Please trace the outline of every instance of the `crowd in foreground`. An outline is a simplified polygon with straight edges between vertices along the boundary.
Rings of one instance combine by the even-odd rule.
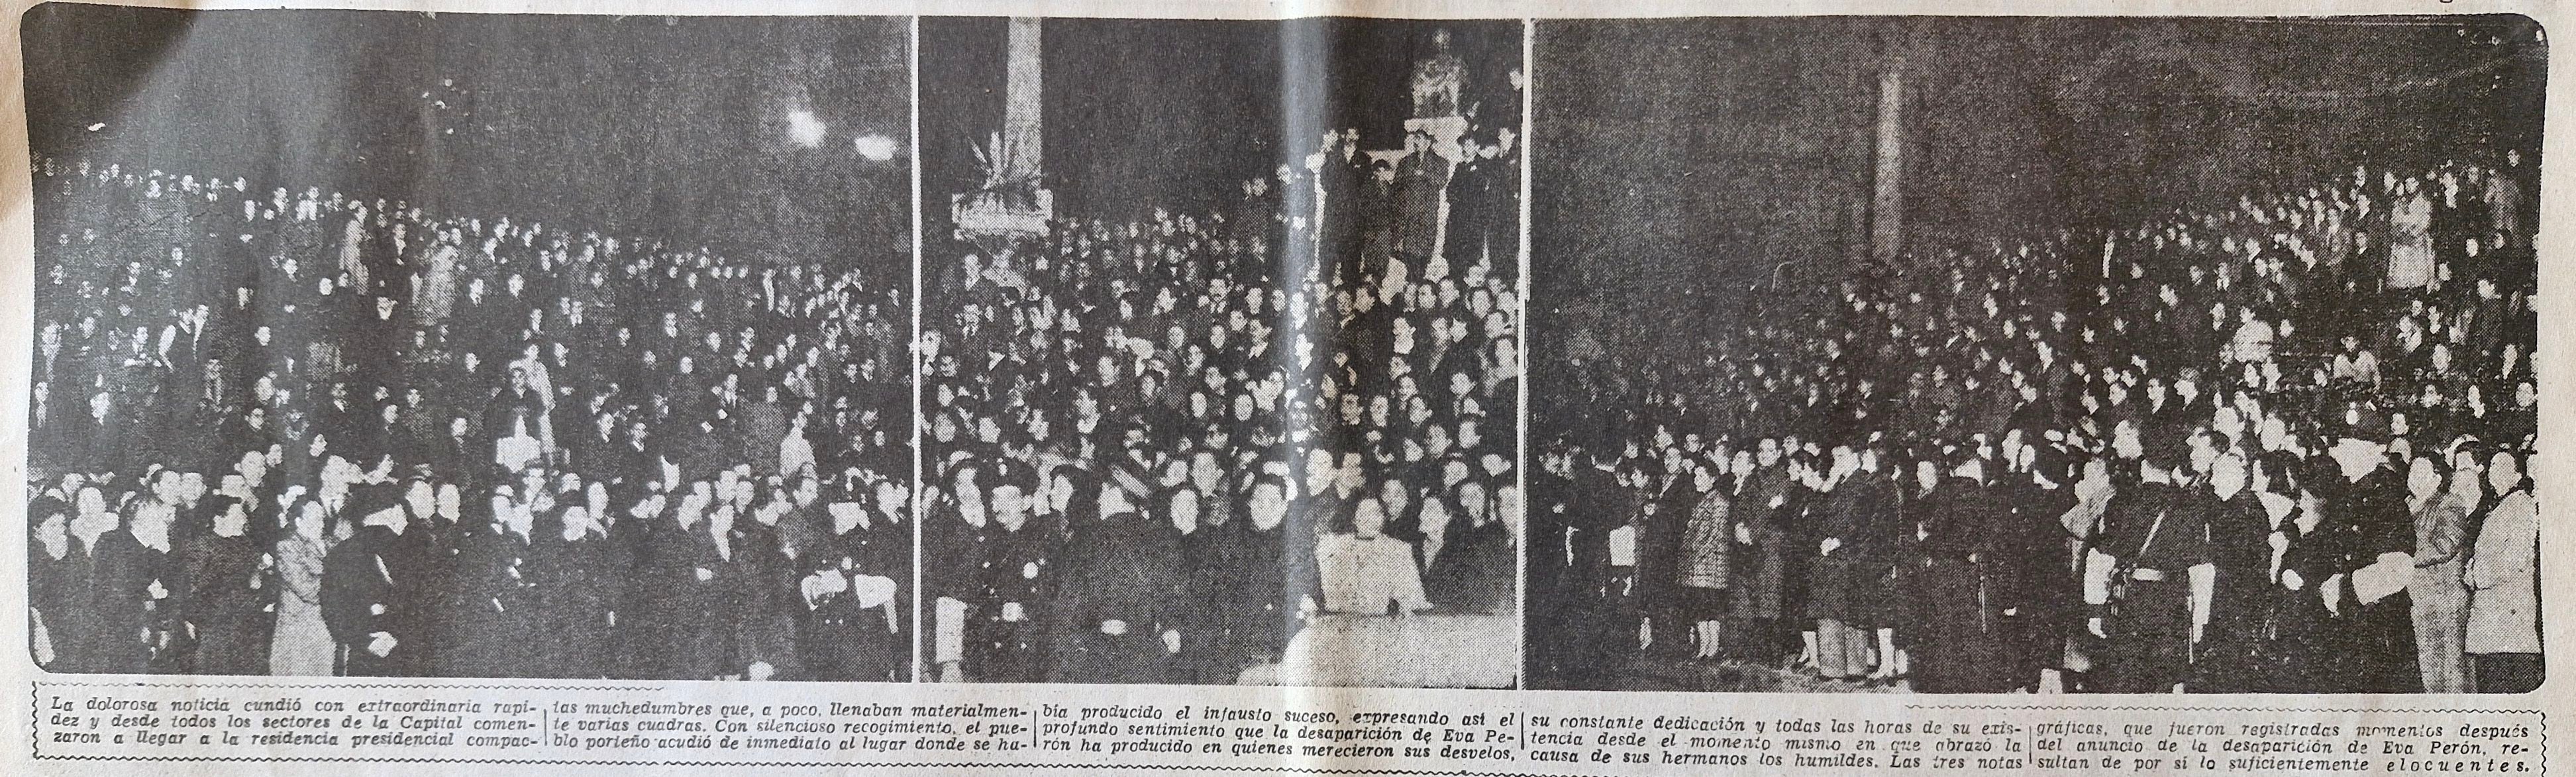
[[[745,261],[699,250],[501,219],[436,216],[400,202],[255,187],[246,181],[46,158],[36,160],[38,255],[30,448],[30,587],[35,656],[49,672],[899,680],[911,677],[910,391],[903,284],[872,275],[864,260]]]
[[[1419,132],[1408,154],[1358,154],[1353,135],[1334,134],[1303,170],[1247,182],[1240,203],[1195,215],[1162,212],[1130,221],[1061,219],[1045,239],[1003,251],[961,250],[929,278],[941,317],[927,318],[925,555],[964,562],[926,570],[924,586],[941,620],[933,656],[947,678],[984,681],[1232,683],[1282,658],[1291,638],[1321,617],[1510,616],[1515,607],[1520,503],[1517,440],[1520,314],[1515,270],[1489,246],[1514,232],[1513,158],[1507,129],[1499,140],[1435,143]]]
[[[2536,452],[2535,166],[2514,154],[2411,171],[2355,169],[2309,187],[2257,195],[2123,229],[1930,252],[1820,290],[1819,314],[1759,315],[1720,333],[1703,360],[1633,352],[1580,368],[1570,394],[1533,408],[1559,420],[1533,474],[1531,618],[1573,626],[1530,631],[1535,686],[1622,687],[1621,667],[1645,657],[1788,667],[1820,678],[1938,692],[2522,692],[2541,680],[2537,573],[2539,509],[2530,474]]]

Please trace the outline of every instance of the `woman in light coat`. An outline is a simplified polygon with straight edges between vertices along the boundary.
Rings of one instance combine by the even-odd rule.
[[[2536,688],[2542,678],[2541,648],[2538,631],[2538,597],[2537,586],[2539,507],[2514,453],[2500,450],[2491,457],[2486,476],[2499,497],[2478,533],[2464,578],[2471,593],[2465,648],[2471,659],[2475,691],[2488,693],[2520,693]]]
[[[322,617],[319,599],[324,565],[330,544],[324,532],[324,507],[318,502],[305,500],[297,511],[292,534],[278,541],[275,548],[276,571],[283,593],[277,599],[276,627],[272,637],[269,658],[269,673],[276,676],[330,676],[334,674],[336,645]]]
[[[2413,575],[2408,585],[2421,675],[2426,693],[2458,693],[2467,691],[2467,665],[2463,650],[2469,594],[2463,580],[2466,518],[2478,505],[2480,490],[2475,466],[2456,468],[2446,489],[2432,457],[2417,457],[2410,466],[2408,503],[2414,519],[2416,546]],[[2474,458],[2463,456],[2463,464]]]

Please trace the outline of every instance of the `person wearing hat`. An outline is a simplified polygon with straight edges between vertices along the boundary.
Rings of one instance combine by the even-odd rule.
[[[1063,536],[1050,511],[1040,509],[1057,488],[1078,489],[1070,475],[1029,476],[1019,467],[997,462],[985,502],[992,516],[978,546],[964,550],[961,560],[973,567],[972,589],[960,600],[968,605],[962,645],[965,677],[982,682],[1037,682],[1044,677],[1045,625],[1038,617],[1047,611],[1044,595],[1056,582],[1056,559]]]
[[[2327,577],[2319,582],[2319,593],[2341,623],[2336,653],[2349,656],[2357,670],[2346,673],[2346,692],[2410,693],[2422,691],[2412,620],[2412,605],[2403,583],[2412,576],[2416,539],[2414,524],[2406,505],[2405,477],[2388,454],[2387,418],[2369,404],[2347,404],[2339,437],[2326,453],[2335,474],[2319,487],[2325,524],[2320,527],[2332,554]]]

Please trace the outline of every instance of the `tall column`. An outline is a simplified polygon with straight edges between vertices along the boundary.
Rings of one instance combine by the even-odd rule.
[[[1009,159],[1000,160],[1016,179],[1034,179],[1042,169],[1042,21],[1036,17],[1019,17],[1009,20],[1008,37],[1008,61],[1003,148]]]
[[[1923,30],[1901,31],[1892,28],[1886,35],[1889,62],[1878,70],[1878,163],[1875,167],[1875,192],[1870,198],[1870,257],[1884,265],[1896,259],[1896,253],[1906,248],[1906,54],[1910,54]]]
[[[1872,205],[1871,242],[1872,258],[1884,265],[1892,262],[1903,246],[1903,126],[1905,54],[1892,53],[1880,74],[1875,147],[1874,194]]]

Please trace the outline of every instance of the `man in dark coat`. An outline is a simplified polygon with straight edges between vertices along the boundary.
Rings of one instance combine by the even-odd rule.
[[[2004,643],[1998,621],[2000,611],[1985,573],[1997,529],[2002,523],[1999,504],[1983,482],[1983,459],[1966,453],[1947,478],[1940,478],[1925,495],[1920,520],[1924,622],[1913,671],[1916,690],[1928,692],[2001,692],[2009,687]]]
[[[897,579],[909,566],[908,554],[898,565],[889,550],[910,544],[908,527],[857,502],[842,502],[823,509],[832,536],[805,557],[798,593],[807,609],[797,626],[798,659],[810,679],[873,682],[908,680],[909,647],[898,616],[905,600],[895,594],[908,579]]]
[[[250,519],[248,506],[225,499],[206,533],[193,538],[179,550],[180,586],[173,596],[190,649],[181,666],[186,673],[201,675],[241,675],[265,673],[274,614],[266,610],[275,590],[264,578],[261,546],[246,535]]]
[[[1730,516],[1734,524],[1729,567],[1734,603],[1725,629],[1728,655],[1767,664],[1786,654],[1782,621],[1790,518],[1798,513],[1792,478],[1778,440],[1767,438],[1758,442],[1754,471],[1743,476]]]
[[[1866,672],[1870,639],[1853,601],[1858,585],[1868,571],[1858,544],[1872,516],[1866,511],[1875,508],[1873,484],[1854,477],[1859,471],[1859,455],[1847,445],[1831,449],[1831,468],[1821,483],[1823,491],[1815,506],[1815,545],[1792,548],[1793,552],[1817,554],[1809,566],[1806,615],[1815,630],[1815,663],[1822,676],[1834,679],[1857,676]]]
[[[1150,491],[1135,475],[1118,469],[1100,489],[1096,516],[1069,515],[1074,526],[1066,542],[1061,577],[1050,616],[1055,634],[1049,682],[1094,683],[1168,682],[1179,639],[1177,616],[1185,573],[1178,533],[1169,523],[1148,519],[1130,502]]]
[[[139,539],[146,533],[131,516],[121,526],[99,535],[89,546],[90,575],[83,595],[89,599],[90,623],[95,629],[75,656],[86,659],[72,671],[133,674],[149,672],[167,636],[166,601],[168,586],[161,582],[169,577],[167,553]]]
[[[2329,653],[2359,663],[2345,676],[2353,685],[2335,690],[2362,693],[2410,693],[2422,691],[2411,613],[2412,601],[2402,586],[2373,600],[2361,578],[2388,570],[2396,554],[2406,554],[2410,573],[2415,540],[2411,511],[2406,507],[2405,477],[2387,454],[2385,418],[2366,408],[2347,413],[2347,430],[2328,453],[2340,477],[2320,478],[2324,520],[2318,531],[2332,563],[2317,584],[2344,627],[2334,633]]]
[[[964,646],[970,676],[984,682],[1037,682],[1043,679],[1046,625],[1037,619],[1046,609],[1040,599],[1055,581],[1058,532],[1044,522],[1032,523],[1032,511],[1020,485],[1005,482],[992,489],[993,521],[1001,531],[988,532],[979,569],[976,601],[970,603]]]
[[[531,507],[516,496],[517,489],[537,490],[533,479],[523,479],[518,486],[496,490],[489,506],[471,506],[477,515],[467,521],[459,537],[452,599],[447,612],[449,644],[441,646],[440,657],[444,675],[462,677],[525,677],[537,670],[537,583],[530,564],[533,554]]]
[[[538,582],[538,622],[543,630],[534,674],[546,677],[571,678],[599,678],[613,670],[612,645],[613,610],[622,600],[624,575],[632,568],[630,561],[619,554],[620,547],[608,537],[584,504],[557,507],[558,520],[532,542],[532,557],[525,572]]]
[[[1567,624],[1567,628],[1539,632],[1561,634],[1561,643],[1546,652],[1558,656],[1558,665],[1547,668],[1575,687],[1605,687],[1610,678],[1598,675],[1610,665],[1609,655],[1620,645],[1634,645],[1634,634],[1619,634],[1600,621],[1610,615],[1601,591],[1610,574],[1609,535],[1638,510],[1636,491],[1621,484],[1615,468],[1619,458],[1618,442],[1607,433],[1588,440],[1588,446],[1573,463],[1572,500],[1561,517],[1563,536],[1547,538],[1533,547],[1545,549],[1545,564],[1562,567],[1560,589],[1579,592],[1556,601],[1557,611],[1532,613],[1533,621],[1545,620]]]
[[[1448,514],[1444,548],[1431,564],[1425,579],[1426,596],[1444,613],[1494,613],[1512,605],[1517,561],[1512,536],[1501,518],[1493,496],[1482,479],[1471,478],[1454,486],[1451,495],[1442,498]],[[1693,491],[1686,485],[1675,491]]]
[[[368,487],[352,500],[353,511],[361,511],[361,526],[347,539],[335,545],[325,559],[320,603],[325,624],[343,651],[343,673],[349,676],[411,676],[421,674],[428,640],[422,621],[429,615],[421,563],[429,556],[420,538],[406,535],[409,519],[381,487]]]
[[[701,662],[715,668],[715,677],[760,680],[795,676],[801,669],[795,664],[794,623],[796,612],[797,581],[792,570],[794,561],[783,552],[780,530],[761,519],[772,514],[753,509],[756,486],[748,478],[719,480],[718,493],[730,495],[709,514],[709,533],[721,553],[709,566],[714,641],[702,644]]]
[[[2063,517],[2077,502],[2063,457],[2025,445],[2007,445],[2007,453],[2014,457],[2005,474],[2009,480],[1996,491],[2006,502],[2000,510],[2005,522],[1998,529],[1994,556],[1987,565],[2001,632],[2011,652],[2011,688],[2035,690],[2045,670],[2061,668],[2069,635],[2080,604],[2080,585],[2070,566]]]
[[[700,480],[684,491],[675,487],[673,495],[651,494],[628,521],[637,525],[635,582],[620,609],[620,638],[625,652],[623,676],[636,679],[703,679],[689,662],[700,632],[708,627],[699,614],[705,612],[707,579],[700,577],[702,566],[716,554],[702,527],[708,484]]]
[[[2195,497],[2209,501],[2210,558],[2214,571],[2209,617],[2195,655],[2192,686],[2195,691],[2224,692],[2252,692],[2260,689],[2260,665],[2253,660],[2264,637],[2263,626],[2272,600],[2270,517],[2258,491],[2251,487],[2249,465],[2239,453],[2225,453],[2214,460],[2208,491],[2195,491]]]
[[[975,573],[989,570],[981,565],[987,561],[998,529],[991,524],[986,498],[986,470],[990,470],[1005,479],[1012,475],[1008,464],[987,464],[972,459],[956,463],[950,470],[930,483],[923,495],[930,500],[921,526],[924,557],[971,559],[971,564],[931,564],[920,571],[925,614],[935,614],[946,606],[952,618],[935,621],[933,646],[954,644],[970,648],[975,638],[971,624],[952,621],[957,606],[973,607],[982,586]],[[971,655],[931,655],[930,662],[945,667],[954,662],[970,662]],[[957,666],[958,671],[973,673],[972,666]]]
[[[2109,580],[2110,599],[2088,627],[2106,641],[2092,673],[2099,690],[2116,693],[2170,693],[2187,679],[2195,608],[2190,593],[2192,568],[2208,562],[2206,506],[2176,484],[2174,474],[2184,454],[2171,445],[2150,446],[2139,460],[2139,483],[2115,496],[2107,508],[2095,546],[2100,554],[2087,574]]]

